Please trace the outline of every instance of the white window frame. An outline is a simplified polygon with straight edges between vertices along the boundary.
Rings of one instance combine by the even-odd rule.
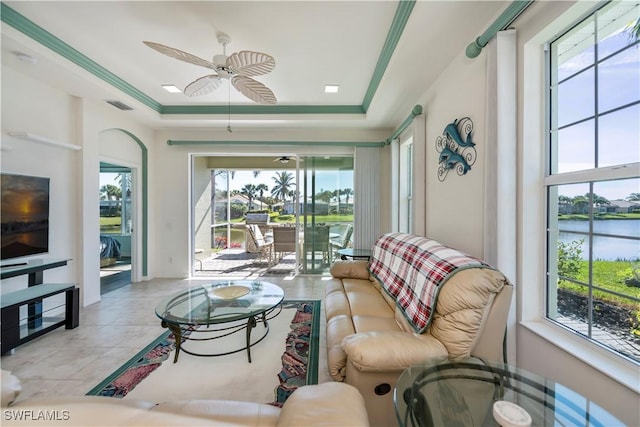
[[[545,278],[546,264],[546,215],[547,211],[546,186],[558,183],[558,177],[546,176],[545,166],[547,141],[546,128],[546,43],[595,10],[593,2],[578,2],[545,28],[524,43],[522,55],[522,106],[521,110],[522,130],[522,144],[518,156],[518,194],[518,282],[521,286],[519,300],[519,324],[593,368],[603,373],[637,393],[640,389],[637,379],[638,368],[635,363],[560,326],[546,318]],[[635,163],[624,167],[602,168],[598,173],[597,179],[617,179],[640,174],[640,164]],[[583,172],[571,173],[573,179],[578,180]]]
[[[398,223],[399,231],[406,233],[413,233],[413,189],[414,185],[413,180],[413,167],[414,147],[413,138],[410,137],[400,143],[399,164],[398,172],[399,176],[399,188],[398,211],[399,212]]]

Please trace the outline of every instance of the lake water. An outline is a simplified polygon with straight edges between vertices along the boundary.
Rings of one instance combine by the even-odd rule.
[[[635,260],[640,259],[640,241],[609,237],[598,236],[594,236],[594,242],[593,255],[595,260],[613,260],[620,259]],[[617,235],[622,235],[640,237],[640,219],[633,219],[631,220],[600,220],[594,221],[594,233],[599,233]],[[587,236],[571,233],[571,231],[579,231],[588,232],[589,222],[587,221],[564,220],[558,222],[558,228],[563,231],[559,232],[559,241],[566,243],[576,240],[586,239],[582,246],[582,259],[588,259],[588,247]]]

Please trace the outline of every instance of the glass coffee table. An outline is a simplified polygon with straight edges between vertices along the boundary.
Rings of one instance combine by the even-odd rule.
[[[424,364],[406,369],[399,378],[394,391],[394,405],[399,425],[404,427],[417,426],[483,426],[512,425],[557,426],[580,425],[604,426],[625,425],[613,415],[580,394],[560,384],[533,373],[505,364],[486,361],[474,357],[459,361],[450,361],[446,359],[435,359]]]
[[[280,313],[285,292],[278,286],[272,283],[263,281],[229,280],[231,281],[217,281],[183,290],[164,299],[156,306],[155,313],[161,320],[162,326],[169,329],[174,335],[176,344],[174,362],[178,360],[180,351],[196,356],[222,356],[246,350],[249,363],[251,362],[251,347],[263,340],[269,332],[268,321]],[[206,341],[219,339],[243,331],[246,335],[245,347],[219,353],[203,354],[190,351],[184,348],[185,341]],[[257,337],[251,338],[252,330],[257,327],[259,322],[263,324],[265,330]]]

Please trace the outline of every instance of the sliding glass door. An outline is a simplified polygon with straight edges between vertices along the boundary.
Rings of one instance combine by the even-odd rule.
[[[303,233],[303,252],[301,256],[301,272],[309,274],[320,274],[326,272],[332,263],[339,255],[337,251],[351,246],[351,237],[353,233],[353,157],[324,156],[320,157],[307,156],[301,158],[299,178],[299,201],[300,223]]]

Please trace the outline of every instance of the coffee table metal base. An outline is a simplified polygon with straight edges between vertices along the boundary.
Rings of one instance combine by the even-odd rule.
[[[209,357],[223,356],[240,352],[246,349],[248,361],[251,364],[251,347],[265,339],[269,331],[268,321],[277,316],[282,310],[282,303],[273,308],[256,316],[252,316],[248,317],[246,323],[240,323],[222,328],[214,328],[210,325],[203,326],[199,325],[190,325],[170,323],[164,320],[161,323],[162,327],[169,329],[173,333],[175,340],[175,347],[174,364],[178,361],[180,351],[194,356]],[[242,331],[246,330],[246,343],[245,347],[225,352],[203,354],[190,351],[182,346],[185,341],[209,341],[219,339]],[[259,322],[263,323],[264,327],[264,332],[256,341],[251,341],[252,330],[257,327]],[[195,333],[202,333],[217,334],[214,336],[202,338],[191,337]]]

